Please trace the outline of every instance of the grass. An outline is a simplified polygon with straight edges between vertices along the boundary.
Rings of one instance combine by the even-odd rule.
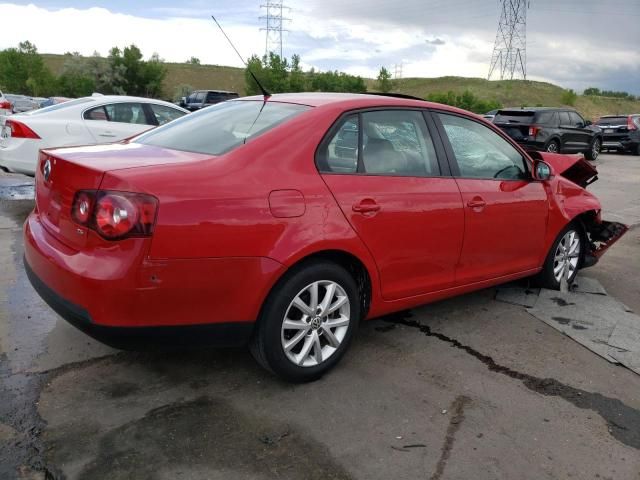
[[[429,93],[444,93],[451,91],[460,94],[467,90],[484,100],[496,100],[506,107],[535,106],[562,106],[562,95],[565,90],[561,87],[549,83],[526,80],[514,80],[490,81],[480,78],[452,77],[441,77],[437,78],[407,78],[395,83],[394,91],[425,98]],[[212,65],[194,65],[183,63],[166,63],[167,73],[163,85],[165,99],[172,99],[178,85],[186,84],[198,89],[217,89],[235,91],[244,96],[244,70],[240,68]],[[586,119],[596,120],[600,115],[611,114],[640,113],[640,102],[606,97],[588,96],[578,95],[574,106]],[[62,71],[64,60],[62,55],[43,54],[46,65],[57,75]],[[367,89],[375,90],[375,79],[366,79]]]

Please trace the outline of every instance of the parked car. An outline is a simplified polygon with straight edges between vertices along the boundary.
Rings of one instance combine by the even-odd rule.
[[[0,117],[3,116],[10,115],[12,112],[12,106],[8,99],[3,95],[2,91],[0,91]]]
[[[512,108],[499,110],[493,120],[494,124],[503,130],[513,139],[526,148],[541,151],[556,153],[583,153],[588,160],[597,160],[602,144],[602,131],[590,121],[585,120],[576,110],[565,108],[526,107],[528,108]]]
[[[65,97],[50,97],[46,99],[45,99],[41,102],[40,103],[40,108],[42,108],[66,102],[73,99]]]
[[[37,163],[39,149],[75,145],[117,142],[185,115],[188,111],[167,102],[136,97],[116,96],[93,96],[81,98],[22,114],[16,114],[7,118],[0,134],[0,167],[9,171],[30,175],[34,175]]]
[[[596,169],[581,157],[526,151],[499,129],[470,112],[424,101],[370,95],[300,93],[244,98],[206,108],[120,144],[44,150],[36,172],[36,207],[24,225],[25,267],[35,289],[63,318],[110,345],[152,333],[193,333],[219,344],[249,344],[258,362],[291,382],[314,380],[336,364],[349,345],[360,321],[535,274],[543,286],[557,289],[563,281],[571,283],[579,269],[592,265],[628,227],[601,219],[601,202],[583,188],[596,177]],[[352,141],[354,128],[358,133],[355,150],[342,147]]]
[[[640,155],[640,114],[632,115],[616,115],[604,116],[597,120],[596,125],[603,130],[603,143],[602,148],[608,150],[614,150],[620,152],[629,152],[635,155]]]
[[[222,102],[232,99],[239,98],[239,94],[235,92],[216,90],[198,90],[193,92],[187,97],[183,98],[180,106],[189,110],[194,111]]]
[[[493,120],[493,119],[499,110],[500,109],[494,109],[484,114],[483,117],[484,118],[488,120]]]
[[[6,98],[8,99],[11,104],[12,113],[21,113],[30,111],[39,108],[38,102],[34,100],[30,97],[24,95],[6,94]]]

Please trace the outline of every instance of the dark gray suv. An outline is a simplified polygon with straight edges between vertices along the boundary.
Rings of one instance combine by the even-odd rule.
[[[238,98],[239,94],[235,92],[219,90],[196,90],[187,97],[182,99],[180,106],[191,111],[195,111],[206,107],[215,104],[231,99]]]
[[[493,120],[495,124],[521,145],[529,149],[559,153],[583,153],[588,160],[596,160],[602,147],[602,131],[590,121],[584,119],[577,111],[568,108],[526,107],[524,108],[512,108],[499,110]]]
[[[610,150],[614,150],[618,152],[629,152],[635,155],[640,155],[640,114],[635,114],[631,115],[614,115],[601,117],[595,124],[603,130],[603,149]]]

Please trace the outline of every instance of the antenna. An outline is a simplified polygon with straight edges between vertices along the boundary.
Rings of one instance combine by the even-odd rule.
[[[500,80],[514,78],[514,73],[521,74],[526,81],[526,13],[529,6],[528,0],[500,0],[502,9],[495,41],[488,77],[489,81],[497,67],[500,72]]]
[[[238,51],[219,23],[216,18],[212,14],[212,18],[218,27],[233,49],[247,69],[249,73],[258,86],[264,98],[265,103],[271,95],[262,85],[240,53]]]

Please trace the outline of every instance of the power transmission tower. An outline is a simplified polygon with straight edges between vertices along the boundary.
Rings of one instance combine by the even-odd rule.
[[[395,64],[394,79],[397,80],[401,80],[403,76],[403,62],[399,63],[401,64]]]
[[[265,4],[261,5],[261,9],[266,9],[266,15],[258,18],[261,20],[266,20],[266,27],[259,29],[266,32],[265,53],[268,56],[270,52],[278,54],[283,59],[283,50],[282,33],[288,31],[283,29],[283,22],[291,20],[283,17],[283,11],[290,8],[284,5],[282,0],[268,0]]]
[[[489,81],[495,71],[499,69],[500,79],[513,79],[515,75],[520,75],[526,80],[526,15],[529,4],[529,0],[499,0],[502,7],[488,77]]]

